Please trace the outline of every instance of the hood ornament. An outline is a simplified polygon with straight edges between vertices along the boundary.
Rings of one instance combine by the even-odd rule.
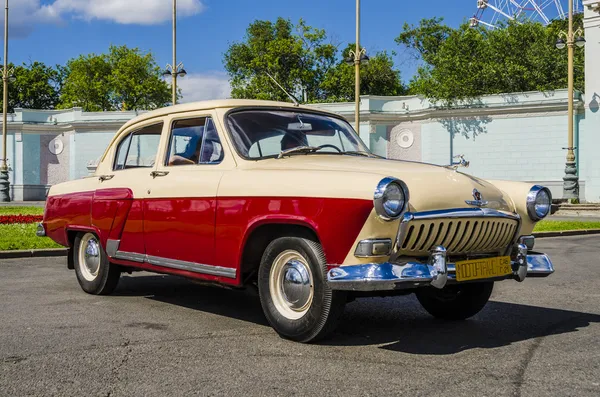
[[[445,168],[449,168],[455,170],[456,172],[457,168],[462,167],[468,168],[470,164],[470,162],[466,160],[465,159],[463,154],[460,154],[455,156],[452,158],[456,158],[461,159],[457,162],[453,162]]]
[[[488,201],[484,200],[482,195],[477,189],[473,189],[473,192],[472,192],[474,200],[465,200],[466,204],[475,206],[479,207],[483,207],[487,205],[488,205]]]

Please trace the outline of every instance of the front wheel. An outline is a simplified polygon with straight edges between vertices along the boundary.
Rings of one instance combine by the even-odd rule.
[[[326,266],[325,257],[320,244],[311,240],[295,237],[280,237],[271,242],[266,249],[261,260],[258,277],[259,296],[264,313],[271,326],[283,337],[300,342],[311,342],[323,338],[333,331],[344,309],[347,297],[343,292],[331,290],[326,283]]]
[[[434,317],[446,320],[463,320],[473,316],[482,310],[490,298],[493,288],[493,282],[484,282],[480,283],[472,283],[460,285],[451,285],[447,286],[442,289],[437,289],[432,287],[417,289],[416,294],[417,298],[425,310]]]
[[[76,236],[72,253],[77,279],[81,287],[85,292],[96,295],[106,295],[112,293],[117,286],[120,276],[120,271],[119,266],[109,262],[107,255],[101,245],[97,236],[92,233],[81,233]]]

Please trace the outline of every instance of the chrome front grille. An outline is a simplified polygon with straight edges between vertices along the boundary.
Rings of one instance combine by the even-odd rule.
[[[402,219],[397,242],[397,256],[427,256],[432,247],[440,245],[446,248],[449,255],[455,254],[478,254],[500,252],[505,250],[514,240],[520,224],[518,215],[487,209],[460,209],[456,210],[424,212],[420,213],[407,213]]]

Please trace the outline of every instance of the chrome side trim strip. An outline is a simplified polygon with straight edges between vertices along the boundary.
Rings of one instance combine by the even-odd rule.
[[[115,257],[116,254],[118,250],[120,244],[120,240],[107,239],[106,248],[106,253],[111,257]]]
[[[227,268],[218,266],[214,266],[192,262],[183,261],[166,258],[136,253],[121,251],[117,250],[112,257],[119,259],[142,263],[147,263],[153,265],[188,271],[198,273],[231,278],[235,278],[237,271],[233,268]],[[119,240],[111,240],[115,242]]]
[[[228,268],[197,263],[178,260],[146,255],[146,262],[154,265],[189,271],[199,273],[232,278],[236,278],[236,269],[232,268]]]
[[[121,251],[117,251],[116,250],[115,255],[111,256],[117,259],[128,260],[130,261],[142,263],[145,261],[145,256],[147,255],[142,254],[129,252]]]

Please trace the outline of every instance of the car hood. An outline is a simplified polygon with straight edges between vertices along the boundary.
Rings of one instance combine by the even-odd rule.
[[[345,179],[352,183],[351,173],[370,173],[382,178],[390,176],[400,179],[406,183],[409,189],[410,197],[409,203],[412,211],[423,211],[453,208],[475,208],[464,201],[474,200],[473,190],[477,189],[482,195],[482,199],[489,203],[485,207],[506,211],[514,212],[515,208],[510,198],[492,184],[486,181],[467,174],[440,166],[424,163],[344,155],[334,155],[314,154],[312,155],[297,155],[279,159],[267,159],[255,162],[247,168],[271,170],[287,170],[335,173],[339,173],[337,177]],[[374,186],[365,186],[371,199],[375,188]]]

